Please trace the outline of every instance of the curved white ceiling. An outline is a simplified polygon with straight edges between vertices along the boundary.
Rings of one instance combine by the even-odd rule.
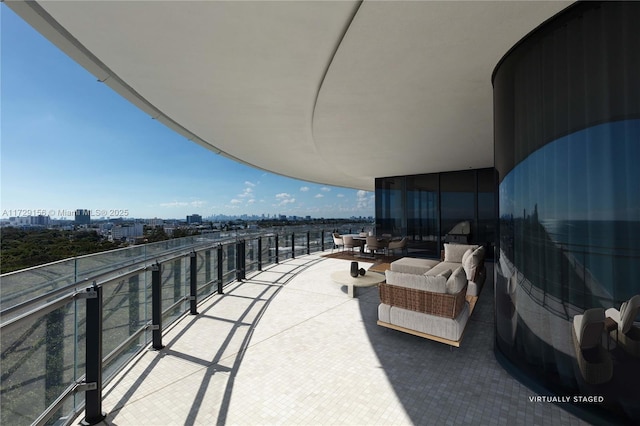
[[[372,190],[375,177],[379,177],[493,166],[492,99],[491,72],[502,56],[526,34],[572,2],[440,2],[258,1],[254,2],[204,1],[123,1],[41,2],[6,1],[7,5],[92,73],[155,118],[194,141],[231,158],[278,174],[325,184]]]

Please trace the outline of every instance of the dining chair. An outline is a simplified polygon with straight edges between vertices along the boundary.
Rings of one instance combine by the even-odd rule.
[[[362,247],[361,243],[363,243],[359,240],[354,239],[353,236],[346,235],[342,237],[344,245],[344,249],[349,251],[353,253],[355,247],[360,248]]]

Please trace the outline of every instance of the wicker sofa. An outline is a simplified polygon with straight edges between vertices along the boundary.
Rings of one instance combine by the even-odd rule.
[[[484,262],[484,249],[477,246],[451,244],[452,248],[445,245],[445,256],[442,262],[423,259],[404,258],[391,264],[391,269],[385,272],[386,282],[379,285],[380,303],[378,309],[378,325],[394,329],[454,346],[459,346],[473,305],[468,302],[475,302],[484,281],[485,273]]]
[[[484,265],[485,249],[483,246],[463,244],[452,244],[446,243],[444,247],[442,260],[428,259],[405,257],[391,263],[390,267],[392,271],[421,275],[437,275],[448,270],[455,271],[458,267],[462,266],[466,272],[468,283],[467,295],[472,296],[478,296],[486,279],[486,269]]]

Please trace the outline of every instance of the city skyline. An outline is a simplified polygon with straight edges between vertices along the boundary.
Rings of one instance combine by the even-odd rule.
[[[74,211],[79,208],[102,212],[95,217],[182,218],[195,213],[206,217],[218,215],[257,215],[341,218],[374,216],[374,193],[366,191],[336,187],[292,179],[237,163],[214,153],[170,130],[126,101],[68,57],[24,22],[3,4],[0,8],[2,55],[2,154],[0,211],[37,212],[57,219],[59,211]]]

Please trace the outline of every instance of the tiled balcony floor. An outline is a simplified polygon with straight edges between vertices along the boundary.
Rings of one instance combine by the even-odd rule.
[[[492,284],[488,280],[465,332],[462,346],[457,348],[376,326],[378,298],[377,287],[359,289],[358,298],[347,298],[346,288],[332,282],[329,276],[332,271],[349,268],[349,261],[322,258],[316,254],[286,261],[226,287],[224,296],[215,295],[199,307],[199,315],[185,317],[169,328],[163,338],[166,348],[160,351],[146,350],[107,386],[104,393],[103,409],[109,415],[103,424],[120,425],[304,424],[309,425],[474,424],[535,425],[582,424],[578,419],[554,404],[529,402],[529,397],[536,394],[518,382],[499,366],[493,354],[493,315]]]

